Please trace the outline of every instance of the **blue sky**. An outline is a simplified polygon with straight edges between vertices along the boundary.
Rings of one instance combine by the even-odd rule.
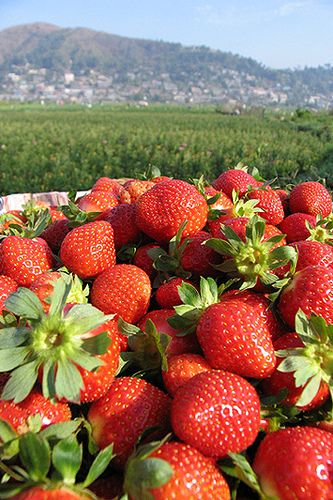
[[[187,45],[202,45],[251,57],[268,66],[276,68],[312,66],[322,65],[328,63],[333,65],[333,0],[166,0],[42,0],[0,0],[0,29],[20,24],[40,21],[52,23],[64,27],[86,27],[115,34],[131,37],[177,42]]]

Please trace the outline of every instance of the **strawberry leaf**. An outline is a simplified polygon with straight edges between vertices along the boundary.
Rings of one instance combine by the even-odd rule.
[[[52,453],[52,462],[55,468],[60,474],[65,484],[72,485],[75,483],[76,476],[81,466],[83,453],[82,446],[78,444],[76,437],[72,436],[72,435],[58,442],[54,447]]]
[[[82,484],[84,488],[88,487],[91,484],[105,471],[109,464],[112,459],[115,455],[113,452],[113,444],[106,447],[98,453],[91,466],[89,470],[86,478]]]
[[[76,403],[80,403],[80,390],[84,388],[83,380],[81,375],[77,367],[67,359],[59,359],[57,366],[57,370],[55,384],[56,393],[59,399],[65,398],[68,402],[69,401]]]
[[[17,316],[32,320],[36,320],[40,319],[44,316],[44,312],[41,303],[36,294],[31,291],[27,288],[20,287],[17,291],[12,293],[5,301],[5,307],[11,312]]]
[[[20,458],[22,463],[26,469],[31,479],[32,480],[37,482],[45,480],[49,470],[51,461],[50,456],[50,447],[47,440],[40,435],[29,432],[21,437],[19,445],[20,451]]]
[[[322,378],[320,373],[318,373],[318,374],[311,378],[304,388],[301,395],[296,404],[297,407],[302,407],[308,405],[314,398],[317,394],[318,393]]]
[[[40,435],[44,438],[48,440],[59,440],[64,439],[68,437],[73,434],[76,434],[83,423],[83,418],[77,418],[70,421],[62,422],[50,425],[44,429],[40,431]]]
[[[22,347],[18,347],[0,350],[0,371],[3,372],[11,371],[19,366],[24,362],[26,358],[29,353],[29,349],[26,345]]]
[[[96,335],[88,338],[83,341],[82,348],[83,349],[91,354],[96,355],[100,355],[106,353],[111,343],[111,339],[106,331]]]
[[[35,384],[37,379],[38,373],[38,361],[34,360],[17,368],[12,372],[10,377],[3,390],[1,397],[6,400],[12,400],[17,403],[25,399],[31,391]]]
[[[0,349],[10,349],[22,345],[28,338],[31,331],[25,328],[19,328],[9,327],[0,332]]]

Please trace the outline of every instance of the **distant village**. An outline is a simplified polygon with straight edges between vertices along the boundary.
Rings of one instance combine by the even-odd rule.
[[[263,79],[260,81],[253,75],[228,69],[222,69],[219,80],[200,79],[200,75],[194,75],[193,79],[189,76],[187,84],[174,82],[168,73],[163,73],[156,75],[138,71],[119,75],[117,73],[111,76],[94,70],[90,70],[78,75],[70,71],[61,74],[50,71],[44,68],[35,68],[28,64],[22,66],[13,67],[10,72],[3,74],[0,80],[0,101],[10,101],[50,103],[62,104],[71,103],[89,104],[106,103],[136,102],[143,106],[153,103],[208,104],[224,104],[231,107],[244,106],[268,106],[277,107],[308,106],[315,109],[328,108],[333,106],[333,95],[322,94],[311,95],[306,87],[297,89],[297,93],[291,88],[278,83],[274,84]]]

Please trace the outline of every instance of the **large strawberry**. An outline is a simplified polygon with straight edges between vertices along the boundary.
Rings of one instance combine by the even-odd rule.
[[[248,199],[258,200],[257,208],[264,210],[261,213],[261,217],[266,220],[267,223],[274,225],[278,225],[283,220],[284,216],[284,211],[282,203],[280,198],[278,194],[273,189],[269,188],[263,188],[259,189],[254,189],[250,191],[247,195]]]
[[[148,191],[142,195],[137,201],[137,216],[136,220],[139,228],[147,235],[159,242],[167,242],[176,235],[181,225],[186,221],[188,222],[183,232],[183,237],[194,235],[198,231],[202,229],[206,224],[208,212],[208,206],[203,195],[200,194],[194,186],[184,181],[175,179],[161,182],[156,184]]]
[[[201,373],[192,378],[177,390],[171,406],[171,423],[174,432],[180,440],[194,447],[207,456],[217,458],[222,458],[230,452],[240,452],[253,443],[259,431],[260,421],[260,405],[259,398],[253,386],[243,378],[235,374],[219,370],[213,370]]]
[[[116,263],[116,256],[114,242],[114,234],[111,224],[105,221],[95,221],[75,228],[66,235],[61,245],[60,252],[60,257],[63,263],[69,270],[83,279],[92,278],[97,276],[107,269],[112,268]]]
[[[310,181],[301,183],[295,186],[290,193],[289,202],[290,211],[293,213],[298,212],[309,214],[314,216],[319,215],[326,218],[332,211],[332,198],[328,190],[319,182]]]
[[[91,303],[106,314],[114,313],[131,323],[137,323],[147,311],[149,306],[151,293],[151,284],[148,276],[143,270],[136,266],[129,264],[117,264],[116,266],[103,272],[95,279],[91,291]]]
[[[253,463],[253,468],[258,477],[262,491],[268,498],[277,498],[283,500],[299,499],[306,500],[331,500],[333,496],[333,477],[332,473],[333,451],[333,434],[313,427],[303,426],[305,427],[292,427],[267,434],[260,444]]]
[[[2,393],[3,399],[19,402],[26,398],[35,385],[39,377],[41,378],[43,395],[52,399],[63,399],[74,402],[80,402],[81,394],[86,401],[99,397],[100,391],[95,389],[100,374],[100,384],[105,383],[105,369],[92,373],[92,390],[89,390],[87,371],[92,372],[106,362],[112,380],[117,366],[114,361],[110,362],[108,349],[111,341],[104,323],[114,317],[105,315],[90,304],[66,305],[66,301],[71,289],[71,279],[63,276],[55,285],[49,313],[45,313],[41,303],[35,294],[26,288],[21,288],[9,296],[5,304],[7,309],[21,319],[17,328],[6,328],[2,330],[0,341],[0,371],[12,373]],[[111,346],[110,357],[118,356],[120,346],[116,344]],[[102,332],[97,329],[103,324]],[[105,361],[98,356],[105,355]]]
[[[230,500],[229,487],[220,470],[213,462],[191,446],[177,442],[168,442],[158,446],[150,445],[144,446],[132,457],[127,465],[125,475],[124,488],[131,498],[139,500],[146,498],[154,500],[176,499],[181,500],[193,499],[212,500]]]
[[[133,450],[136,443],[142,432],[150,427],[157,427],[154,437],[162,437],[168,429],[170,402],[169,397],[159,389],[143,379],[131,377],[120,377],[115,380],[106,394],[91,405],[88,414],[88,419],[92,427],[92,434],[99,447],[103,448],[112,443],[114,451],[117,455],[116,463],[122,467]]]
[[[310,232],[307,226],[309,224],[314,227],[316,223],[316,217],[312,215],[308,214],[298,213],[298,212],[289,215],[280,223],[279,228],[286,236],[287,242],[290,243],[302,240],[305,240],[310,237]]]
[[[36,277],[49,270],[54,266],[54,259],[51,251],[46,242],[39,238],[31,239],[26,237],[16,236],[9,236],[4,239],[0,245],[0,274],[8,276],[17,282],[21,286],[30,286]]]

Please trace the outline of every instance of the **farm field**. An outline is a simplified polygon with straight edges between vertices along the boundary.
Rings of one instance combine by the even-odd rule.
[[[0,195],[18,192],[34,192],[55,190],[88,189],[99,176],[107,176],[116,178],[136,176],[145,170],[149,164],[159,167],[162,173],[184,179],[197,176],[202,173],[209,179],[213,179],[223,170],[234,166],[239,162],[258,168],[263,177],[271,179],[279,176],[279,184],[284,185],[308,179],[316,180],[326,178],[328,187],[333,188],[333,112],[312,113],[304,110],[277,113],[259,110],[240,115],[226,115],[214,108],[195,108],[156,106],[141,108],[131,105],[85,107],[75,106],[59,107],[51,106],[2,104],[0,108]]]

